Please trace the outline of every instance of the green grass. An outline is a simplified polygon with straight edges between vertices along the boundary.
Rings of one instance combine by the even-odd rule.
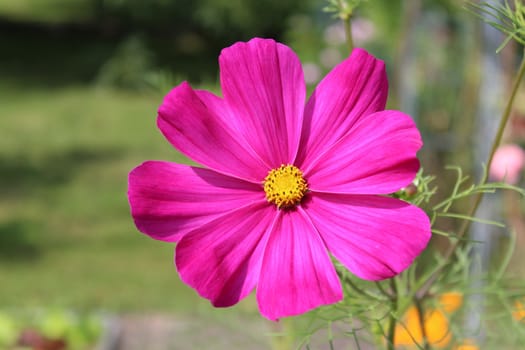
[[[127,201],[127,174],[131,169],[147,159],[161,159],[181,162],[185,161],[162,136],[156,127],[156,110],[162,97],[91,88],[73,87],[48,90],[17,89],[12,87],[1,86],[2,106],[0,113],[0,190],[0,307],[61,306],[82,309],[103,309],[117,312],[148,310],[181,311],[212,310],[208,302],[199,298],[194,291],[182,284],[173,265],[173,245],[155,241],[137,231],[132,222]],[[241,309],[252,310],[253,301],[249,301]]]

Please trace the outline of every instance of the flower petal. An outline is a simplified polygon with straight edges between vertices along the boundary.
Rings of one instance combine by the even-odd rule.
[[[128,193],[132,216],[138,229],[156,239],[171,242],[178,241],[183,235],[222,214],[251,202],[258,201],[266,203],[261,186],[219,174],[214,171],[166,162],[152,161],[143,163],[129,173],[129,186]]]
[[[357,48],[352,51],[351,56],[334,68],[319,84],[308,101],[306,106],[299,153],[295,164],[300,167],[317,158],[320,153],[335,143],[348,132],[356,121],[363,116],[385,109],[388,91],[388,84],[384,62],[375,58],[364,50]]]
[[[233,129],[235,133],[238,133],[237,137],[242,138],[241,133],[237,130],[242,130],[241,126],[239,125],[239,121],[232,112],[222,98],[208,91],[204,90],[194,90],[195,93],[202,102],[206,105],[208,109],[214,111],[214,116],[221,119],[223,124]]]
[[[339,261],[358,277],[369,280],[379,280],[391,277],[405,270],[422,251],[426,246],[430,238],[430,223],[426,214],[419,208],[408,203],[388,197],[326,194],[319,194],[315,193],[302,205],[321,235],[329,250]]]
[[[265,235],[275,218],[276,212],[274,207],[259,203],[254,203],[233,211],[214,220],[185,235],[177,245],[175,257],[176,265],[182,280],[189,285],[197,290],[200,295],[210,300],[215,307],[224,307],[233,305],[249,294],[257,282],[266,240]]]
[[[270,168],[251,149],[233,127],[224,122],[228,119],[223,115],[227,107],[220,107],[221,100],[217,98],[212,99],[211,94],[193,90],[188,83],[184,82],[170,92],[165,98],[159,109],[157,123],[162,132],[175,148],[196,162],[222,173],[258,183],[266,176]]]
[[[242,125],[242,132],[246,139],[261,158],[273,168],[285,164],[292,163],[296,156],[301,130],[306,90],[302,68],[299,60],[295,53],[288,47],[269,39],[255,38],[246,43],[239,42],[223,50],[219,58],[221,83],[224,99],[237,118],[235,124]]]
[[[419,168],[419,162],[415,155],[422,145],[421,136],[414,123],[409,116],[397,111],[383,111],[362,117],[342,139],[324,153],[314,162],[303,169],[310,189],[314,191],[355,194],[385,194],[394,192],[407,185],[414,179]]]
[[[260,310],[263,315],[272,320],[282,317],[300,314],[319,306],[334,303],[342,299],[342,289],[337,275],[324,244],[316,230],[299,206],[296,211],[286,210],[279,211],[280,214],[267,243],[257,291],[257,298]]]

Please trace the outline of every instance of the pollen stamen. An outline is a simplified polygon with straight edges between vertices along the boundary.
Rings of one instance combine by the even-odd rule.
[[[303,177],[303,173],[296,167],[292,165],[281,165],[279,168],[273,169],[269,172],[264,181],[264,190],[266,194],[266,199],[270,202],[275,204],[279,208],[287,208],[296,205],[301,201],[308,189],[307,184]]]

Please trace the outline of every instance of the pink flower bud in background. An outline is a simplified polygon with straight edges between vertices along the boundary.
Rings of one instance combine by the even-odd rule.
[[[496,151],[492,162],[490,166],[489,172],[491,179],[498,181],[504,181],[509,184],[515,184],[519,182],[520,174],[525,164],[525,153],[521,147],[515,144],[507,144],[499,147]]]

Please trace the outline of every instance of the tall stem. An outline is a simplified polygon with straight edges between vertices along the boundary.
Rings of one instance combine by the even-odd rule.
[[[503,136],[504,131],[510,117],[514,101],[522,79],[525,73],[525,50],[524,52],[517,76],[513,84],[510,97],[507,103],[501,119],[498,128],[483,174],[480,184],[484,184],[487,183],[489,170],[496,150],[500,144]],[[457,235],[457,241],[448,248],[443,257],[444,263],[440,265],[428,279],[418,293],[420,297],[426,294],[435,280],[448,263],[452,255],[460,244],[463,237],[470,228],[471,220],[464,220]],[[470,217],[474,216],[483,198],[484,192],[478,192],[475,198],[472,206],[466,216]]]
[[[516,79],[513,84],[510,97],[505,109],[502,119],[498,128],[496,136],[487,162],[487,167],[485,173],[485,179],[486,181],[487,172],[492,162],[493,158],[498,146],[500,145],[502,139],[506,124],[507,124],[511,114],[513,103],[517,94],[521,81],[525,73],[525,50],[524,50],[522,59],[520,67]]]
[[[350,53],[353,51],[354,45],[352,33],[351,18],[350,14],[343,19],[343,21],[346,41],[349,52]]]

